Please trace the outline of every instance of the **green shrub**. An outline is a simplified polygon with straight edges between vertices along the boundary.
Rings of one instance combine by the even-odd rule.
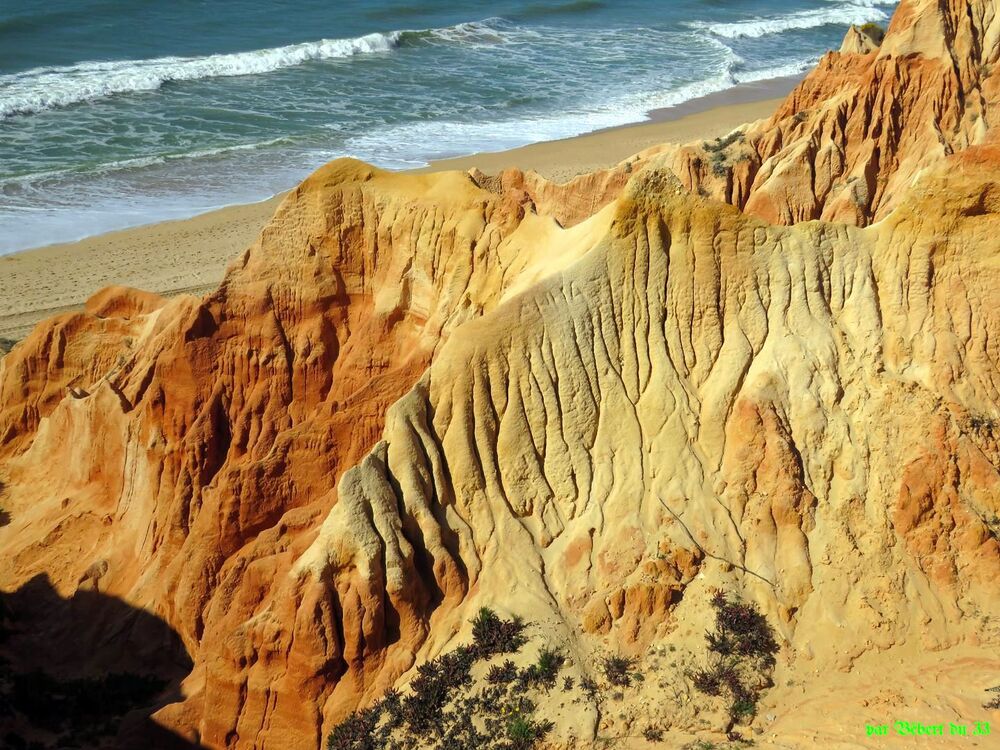
[[[510,620],[504,620],[489,608],[482,607],[472,622],[473,626],[473,645],[477,658],[487,658],[494,655],[512,653],[518,651],[524,644],[526,640],[523,633],[525,626],[522,620],[517,617]]]
[[[886,32],[882,27],[875,23],[869,22],[860,27],[861,32],[870,38],[875,44],[880,46],[884,40]]]
[[[514,662],[508,659],[500,665],[493,665],[490,669],[486,676],[486,681],[491,684],[508,684],[512,682],[517,678],[518,670]]]
[[[704,147],[707,152],[714,153],[724,151],[730,146],[737,142],[742,143],[745,139],[745,135],[742,131],[736,130],[725,136],[717,138],[711,142],[707,142]]]
[[[724,152],[718,152],[713,154],[710,160],[710,165],[712,173],[715,177],[721,178],[726,176],[728,173],[728,164],[726,156]]]
[[[623,687],[629,687],[639,674],[632,671],[636,664],[636,659],[619,656],[609,656],[604,659],[602,663],[602,670],[607,681],[612,685]]]
[[[490,750],[531,750],[553,725],[533,719],[535,705],[527,694],[531,688],[554,685],[563,657],[553,649],[542,649],[537,662],[521,672],[511,659],[492,665],[485,675],[484,685],[477,689],[471,677],[472,666],[500,654],[516,652],[525,642],[525,623],[519,619],[504,620],[485,607],[473,619],[473,642],[421,665],[405,694],[392,690],[370,708],[357,711],[335,727],[327,738],[327,750],[457,750],[467,748]]]
[[[540,740],[551,731],[553,724],[549,722],[540,722],[523,715],[516,715],[507,722],[506,733],[510,750],[529,750],[535,747]]]
[[[735,723],[754,717],[761,692],[772,684],[771,677],[776,662],[775,657],[779,649],[772,627],[754,605],[728,599],[719,591],[710,602],[715,610],[715,629],[706,634],[710,661],[706,667],[689,674],[695,688],[706,695],[727,698],[730,723],[727,732]]]
[[[526,670],[527,683],[541,686],[548,689],[555,685],[558,672],[566,659],[556,650],[544,648],[540,652],[537,662]]]

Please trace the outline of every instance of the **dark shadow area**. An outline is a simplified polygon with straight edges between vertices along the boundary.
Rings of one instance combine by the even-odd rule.
[[[200,747],[159,726],[151,717],[156,710],[181,700],[180,683],[193,666],[178,634],[157,616],[94,590],[79,590],[70,598],[62,598],[45,575],[39,575],[14,592],[0,592],[0,748],[7,750],[51,750],[69,748],[144,748],[150,750],[189,750]]]
[[[0,502],[0,527],[4,527],[10,523],[11,519],[9,512],[6,510],[1,501]],[[3,478],[0,478],[0,498],[3,498],[6,488],[6,484]]]

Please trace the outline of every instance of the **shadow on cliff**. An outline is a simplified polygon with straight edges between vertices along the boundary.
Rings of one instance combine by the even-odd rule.
[[[156,710],[182,699],[179,682],[191,671],[192,663],[177,633],[157,616],[94,590],[79,590],[70,598],[62,598],[45,575],[39,575],[14,592],[0,592],[0,747],[16,750],[47,750],[51,748],[148,748],[152,750],[184,750],[200,747],[159,726],[151,717]]]

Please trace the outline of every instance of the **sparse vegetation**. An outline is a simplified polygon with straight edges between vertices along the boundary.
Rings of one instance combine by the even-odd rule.
[[[420,666],[406,693],[391,691],[371,707],[354,713],[331,731],[327,744],[328,750],[412,750],[430,748],[437,750],[457,750],[461,748],[491,748],[507,750],[531,750],[551,729],[551,723],[536,718],[531,691],[549,691],[555,684],[565,658],[555,649],[542,648],[535,663],[520,671],[511,659],[492,665],[486,673],[484,687],[478,688],[473,684],[472,670],[475,665],[501,655],[516,653],[526,642],[524,622],[517,618],[506,620],[484,607],[473,621],[473,642]]]
[[[880,46],[884,40],[886,32],[881,26],[873,22],[869,22],[860,27],[861,32],[872,40],[876,45]]]
[[[500,685],[505,685],[511,683],[517,678],[518,670],[514,662],[508,659],[501,664],[492,666],[486,676],[486,681],[491,684]]]
[[[730,146],[738,142],[742,143],[745,138],[745,134],[741,130],[736,130],[726,136],[717,138],[711,142],[707,142],[703,148],[710,153],[724,151]]]
[[[659,727],[653,726],[649,726],[644,729],[642,734],[645,739],[650,742],[660,742],[663,738],[663,731]]]
[[[987,702],[983,704],[983,707],[988,710],[1000,710],[1000,685],[987,689],[987,692],[995,693],[995,695]]]
[[[720,178],[726,176],[728,173],[729,158],[726,152],[729,147],[738,142],[741,143],[745,140],[745,135],[742,131],[736,130],[727,135],[705,143],[704,148],[709,155],[709,165],[713,175]]]
[[[559,652],[553,649],[543,648],[539,655],[537,662],[522,672],[519,679],[524,686],[540,686],[550,690],[555,684],[558,673],[565,660]]]
[[[16,345],[17,341],[12,339],[6,338],[0,338],[0,358],[6,354]]]
[[[535,747],[536,743],[543,738],[550,728],[547,724],[542,723],[521,715],[517,715],[508,722],[507,729],[507,736],[510,741],[509,747],[513,750],[525,750]]]
[[[997,431],[997,420],[984,415],[973,414],[968,417],[968,425],[970,430],[983,438],[995,435]]]
[[[516,617],[511,620],[502,620],[494,611],[484,607],[479,612],[473,621],[473,649],[477,658],[487,658],[494,655],[517,652],[527,642],[523,633],[525,627],[523,621]]]
[[[724,152],[715,152],[710,158],[710,166],[713,175],[717,177],[725,177],[728,173],[728,163],[726,155]]]
[[[728,732],[737,724],[752,718],[755,714],[759,698],[763,690],[770,687],[778,646],[772,627],[754,605],[728,599],[720,591],[711,599],[716,617],[715,629],[706,634],[710,661],[705,668],[695,671],[689,675],[696,689],[704,694],[726,699],[729,718]]]
[[[622,687],[629,687],[639,674],[633,671],[636,665],[636,659],[619,656],[609,656],[604,659],[602,665],[602,670],[605,677],[611,685]]]
[[[599,691],[599,687],[595,680],[588,677],[583,677],[580,682],[580,687],[584,694],[588,699],[593,700],[597,695]]]
[[[1000,517],[995,512],[991,517],[985,518],[983,520],[990,534],[991,534],[996,538],[1000,538]]]

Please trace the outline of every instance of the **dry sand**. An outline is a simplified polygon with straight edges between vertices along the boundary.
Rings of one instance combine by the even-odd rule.
[[[22,339],[40,319],[77,308],[96,291],[114,283],[168,294],[207,292],[219,283],[227,266],[253,242],[284,196],[280,195],[263,202],[227,207],[191,218],[133,228],[0,257],[0,339]],[[479,154],[434,162],[427,170],[468,170],[474,166],[488,173],[511,167],[534,170],[560,183],[583,173],[610,166],[647,147],[666,142],[684,142],[723,135],[741,124],[770,116],[783,96],[794,86],[794,78],[742,87],[651,114],[652,121],[598,132],[564,140],[536,144],[504,152]]]

